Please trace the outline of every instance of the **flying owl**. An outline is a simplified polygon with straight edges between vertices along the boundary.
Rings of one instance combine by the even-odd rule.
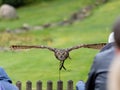
[[[95,44],[82,44],[68,48],[61,49],[55,48],[54,48],[47,46],[41,45],[39,46],[35,45],[37,46],[28,45],[30,46],[24,45],[13,45],[9,47],[14,50],[17,49],[29,49],[33,48],[40,49],[47,49],[53,52],[54,52],[55,57],[60,61],[60,65],[59,70],[61,70],[63,68],[65,71],[66,69],[64,65],[65,60],[68,58],[70,58],[69,53],[70,51],[81,48],[86,48],[99,49],[99,50],[103,48],[107,43],[99,43]]]

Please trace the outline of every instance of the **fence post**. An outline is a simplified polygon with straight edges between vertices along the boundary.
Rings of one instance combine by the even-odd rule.
[[[18,82],[17,80],[16,85],[17,86],[19,90],[22,90],[21,86],[22,88],[22,84],[19,80]]]
[[[36,90],[42,90],[42,81],[38,80],[40,81],[37,81],[36,86]]]
[[[52,85],[53,85],[52,81],[47,81],[47,90],[53,90],[52,87],[53,89]]]
[[[26,84],[26,90],[32,90],[32,82],[31,81],[27,81]]]
[[[57,90],[63,90],[63,81],[59,80],[57,83]]]
[[[67,84],[67,90],[73,90],[73,81],[71,80],[69,80]]]

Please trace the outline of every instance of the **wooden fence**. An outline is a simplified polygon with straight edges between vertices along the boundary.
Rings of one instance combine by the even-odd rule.
[[[63,90],[63,81],[59,80],[58,82],[57,80],[57,88],[55,89],[54,90]],[[65,90],[73,90],[73,81],[71,80],[70,79],[67,83],[67,89]],[[47,85],[46,90],[53,90],[53,85],[53,82],[51,81],[47,81]],[[36,89],[34,90],[42,90],[42,81],[37,81],[36,84]],[[27,81],[26,84],[26,90],[32,90],[32,82],[31,81]],[[16,81],[16,86],[20,89],[18,90],[22,90],[22,82],[18,81],[17,83]]]

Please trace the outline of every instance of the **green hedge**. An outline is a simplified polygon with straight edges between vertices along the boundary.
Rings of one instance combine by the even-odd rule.
[[[1,4],[9,4],[13,6],[17,7],[27,4],[34,2],[36,0],[1,0]]]
[[[0,4],[9,4],[13,6],[17,7],[28,4],[35,2],[50,1],[54,1],[52,0],[0,0]]]
[[[18,7],[22,5],[23,5],[23,0],[2,0],[2,4],[9,4],[13,6]]]
[[[36,2],[36,0],[23,0],[23,4],[28,4],[34,2]]]
[[[0,0],[0,6],[2,4],[2,0]]]

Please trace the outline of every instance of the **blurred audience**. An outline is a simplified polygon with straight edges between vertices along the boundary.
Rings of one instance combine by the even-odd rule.
[[[7,74],[4,69],[0,67],[0,90],[18,90],[18,88],[12,84],[12,81]]]
[[[114,57],[115,48],[114,47],[114,33],[112,32],[109,37],[108,42],[108,43],[95,57],[93,64],[89,73],[87,82],[85,83],[82,81],[78,81],[76,85],[76,90],[107,90],[106,84],[107,82],[107,77],[109,69],[109,67]]]

